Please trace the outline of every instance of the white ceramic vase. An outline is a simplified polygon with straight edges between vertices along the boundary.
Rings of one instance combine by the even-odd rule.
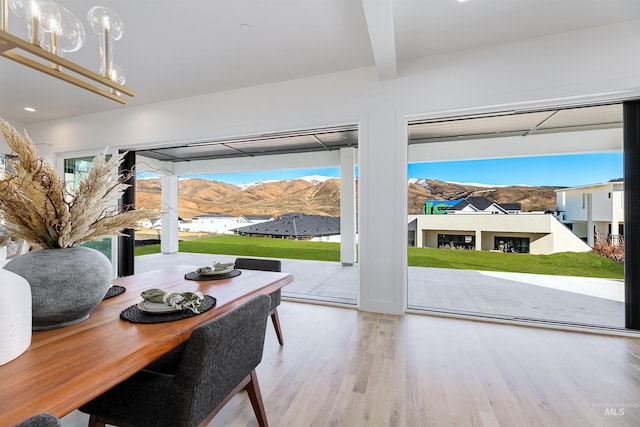
[[[3,365],[13,360],[22,354],[29,346],[31,342],[32,332],[32,302],[30,286],[28,282],[22,277],[7,270],[0,269],[0,321],[0,365]]]

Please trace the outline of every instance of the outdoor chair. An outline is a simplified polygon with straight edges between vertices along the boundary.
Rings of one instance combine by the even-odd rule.
[[[281,260],[251,258],[236,258],[235,263],[235,268],[242,269],[281,272]],[[269,294],[271,301],[271,305],[269,313],[280,345],[284,345],[284,342],[279,320],[277,309],[281,302],[281,289],[279,289]]]
[[[226,403],[240,391],[246,389],[259,425],[264,427],[268,425],[255,369],[262,358],[267,318],[270,302],[267,295],[258,295],[247,302],[228,312],[203,324],[193,331],[188,341],[116,386],[79,408],[83,412],[90,414],[89,426],[120,425],[134,426],[181,427],[206,426]]]
[[[61,426],[59,419],[55,416],[49,413],[45,413],[41,414],[35,415],[24,421],[16,425],[16,427],[57,427]]]

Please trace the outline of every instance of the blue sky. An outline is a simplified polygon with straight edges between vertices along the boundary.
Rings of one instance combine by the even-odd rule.
[[[604,182],[623,176],[623,165],[622,152],[608,153],[501,159],[409,164],[408,169],[408,178],[423,178],[462,183],[474,183],[490,185],[572,186],[576,186]],[[311,175],[318,175],[339,177],[339,167],[333,168],[303,169],[242,173],[189,176],[219,181],[234,184],[243,184],[271,180],[289,180]]]

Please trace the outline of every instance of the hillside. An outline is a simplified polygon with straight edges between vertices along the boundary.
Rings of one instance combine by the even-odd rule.
[[[297,212],[320,215],[339,216],[340,198],[340,179],[329,179],[323,182],[309,182],[303,179],[260,183],[243,189],[237,186],[220,182],[200,179],[189,179],[179,181],[179,216],[186,219],[205,213],[224,213],[232,215],[270,215],[277,217],[284,213]],[[160,209],[160,179],[145,179],[136,181],[136,197],[139,206]]]
[[[336,216],[340,215],[340,179],[332,178],[322,181],[300,179],[259,183],[244,188],[226,183],[201,179],[188,179],[179,181],[179,216],[188,219],[203,213],[224,213],[232,215],[271,215],[275,217],[285,213],[300,212],[310,214]],[[523,211],[555,209],[555,189],[561,187],[533,187],[521,186],[499,187],[486,187],[424,179],[411,181],[408,186],[408,208],[410,214],[421,214],[424,201],[430,199],[457,199],[469,196],[484,196],[499,203],[521,203]],[[136,182],[136,197],[139,206],[160,209],[161,191],[160,179],[141,179]]]
[[[421,214],[425,200],[452,200],[464,198],[471,196],[482,196],[498,203],[521,203],[523,212],[551,210],[555,209],[556,203],[556,197],[555,190],[564,187],[551,187],[547,186],[541,187],[520,186],[488,187],[446,182],[435,180],[423,179],[411,181],[408,188],[409,200],[409,214]]]

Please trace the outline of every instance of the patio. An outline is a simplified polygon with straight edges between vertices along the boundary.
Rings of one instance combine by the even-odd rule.
[[[408,305],[410,309],[476,315],[502,319],[574,324],[601,327],[624,328],[624,284],[621,280],[558,276],[409,267],[408,276]],[[292,273],[295,278],[294,282],[283,290],[283,297],[355,305],[357,300],[357,288],[358,266],[344,266],[335,262],[282,259],[282,270]],[[211,265],[213,261],[226,262],[234,260],[236,256],[188,253],[141,255],[135,258],[135,272],[142,272],[177,264]]]

